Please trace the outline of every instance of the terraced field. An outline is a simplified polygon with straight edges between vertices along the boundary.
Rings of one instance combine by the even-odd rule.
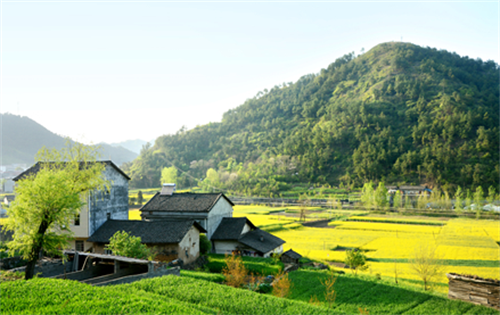
[[[429,244],[436,247],[442,263],[446,266],[446,272],[477,275],[486,278],[500,278],[500,226],[498,221],[467,219],[444,219],[424,217],[389,216],[366,216],[350,215],[348,220],[357,221],[331,221],[328,228],[312,228],[298,225],[297,218],[273,214],[249,215],[235,207],[235,216],[246,216],[258,226],[285,240],[284,250],[292,249],[309,258],[332,263],[345,261],[345,248],[358,248],[366,251],[370,267],[366,273],[394,279],[396,271],[399,279],[420,286],[420,279],[411,269],[409,263],[416,246],[422,243]],[[446,294],[448,281],[444,273],[433,286],[435,290]]]

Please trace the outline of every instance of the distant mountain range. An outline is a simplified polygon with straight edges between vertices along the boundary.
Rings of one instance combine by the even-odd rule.
[[[0,114],[2,119],[1,136],[1,145],[2,147],[0,164],[5,165],[20,163],[30,165],[34,163],[34,157],[40,148],[44,147],[62,148],[65,143],[65,138],[50,131],[43,126],[31,119],[25,116],[21,116],[5,113],[7,114]],[[104,143],[100,143],[102,158],[111,160],[118,165],[134,160],[139,154],[120,146],[114,146]],[[132,140],[132,142],[141,140]]]
[[[109,145],[113,146],[114,147],[122,147],[138,154],[140,154],[140,152],[143,146],[148,142],[143,140],[137,139],[133,140],[129,140],[117,143],[110,143]],[[154,143],[154,139],[152,142]],[[104,144],[106,143],[101,143]]]

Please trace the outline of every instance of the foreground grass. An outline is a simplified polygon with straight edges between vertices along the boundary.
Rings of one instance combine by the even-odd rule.
[[[366,309],[371,314],[500,314],[492,309],[459,301],[453,301],[441,296],[414,289],[403,285],[393,285],[383,280],[377,280],[364,276],[340,275],[335,284],[337,295],[335,303],[330,310],[324,298],[324,288],[320,282],[328,276],[327,272],[308,270],[299,270],[289,274],[293,284],[290,298],[283,299],[242,289],[237,289],[219,284],[223,279],[220,274],[186,271],[181,272],[182,277],[168,276],[144,280],[130,284],[105,287],[95,287],[74,281],[54,279],[35,279],[28,281],[21,280],[0,283],[1,314],[189,314],[359,314],[359,309]],[[320,305],[314,305],[307,303],[312,296],[318,297]]]

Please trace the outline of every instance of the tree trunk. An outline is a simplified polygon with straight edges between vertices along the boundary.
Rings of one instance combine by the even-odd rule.
[[[25,270],[25,280],[33,279],[36,265],[40,256],[40,252],[42,251],[43,247],[43,242],[44,234],[48,228],[50,223],[45,220],[43,218],[38,230],[37,235],[33,241],[33,245]]]

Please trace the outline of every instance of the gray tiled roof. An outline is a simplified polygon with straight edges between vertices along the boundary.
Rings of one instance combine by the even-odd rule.
[[[103,243],[108,243],[110,238],[118,231],[124,231],[133,236],[141,237],[142,243],[149,244],[177,243],[180,242],[193,225],[201,232],[207,232],[200,225],[193,220],[177,221],[169,221],[165,220],[149,221],[127,220],[108,220],[86,241],[90,242]]]
[[[52,162],[38,162],[17,176],[12,179],[16,181],[24,178],[33,174],[36,174],[40,169],[42,164],[47,163],[54,163]],[[114,168],[127,179],[130,180],[130,177],[126,174],[117,166],[110,160],[104,160],[102,161],[92,162],[95,163],[103,163]],[[81,165],[83,165],[83,162],[81,162]]]
[[[298,259],[302,258],[302,256],[296,252],[291,249],[289,249],[289,250],[283,253],[282,256],[287,256],[293,259]]]
[[[224,198],[233,206],[235,205],[222,193],[175,193],[171,195],[162,195],[157,193],[139,210],[144,211],[155,211],[178,212],[209,212],[217,202],[219,199]]]
[[[245,217],[233,218],[224,217],[217,228],[213,234],[210,240],[238,240],[242,233],[245,224],[249,224],[252,230],[257,228]]]
[[[239,240],[239,242],[247,246],[252,248],[261,253],[266,253],[276,248],[285,243],[285,241],[271,234],[260,229],[256,229],[249,232],[243,235]]]

